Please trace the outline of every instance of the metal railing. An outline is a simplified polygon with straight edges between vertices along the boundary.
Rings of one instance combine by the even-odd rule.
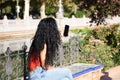
[[[4,54],[0,54],[0,79],[3,80],[21,80],[23,78],[25,80],[27,80],[27,74],[28,76],[26,64],[27,64],[27,58],[28,52],[26,52],[27,48],[27,46],[24,42],[24,44],[21,49],[23,50],[13,51],[9,48],[11,47],[8,47]],[[81,50],[80,46],[82,46],[78,41],[79,38],[75,37],[77,38],[70,38],[68,42],[67,43],[63,43],[59,48],[59,52],[57,53],[59,53],[56,58],[55,62],[54,62],[56,66],[61,66],[61,67],[70,65],[75,63],[86,62],[87,62],[88,56],[89,58],[89,53],[86,52]]]
[[[11,50],[9,46],[6,51],[4,52],[6,53],[0,54],[0,79],[3,80],[20,80],[24,75],[24,80],[28,79],[26,78],[27,76],[26,59],[27,57],[27,52],[26,51],[27,47],[25,44],[22,46],[22,50],[14,51]]]
[[[17,79],[22,76],[23,76],[23,65],[24,67],[23,59],[21,59],[25,56],[23,56],[23,52],[19,51],[12,52],[9,47],[8,47],[5,53],[6,54],[1,54],[0,59],[0,76],[1,80],[13,80]]]

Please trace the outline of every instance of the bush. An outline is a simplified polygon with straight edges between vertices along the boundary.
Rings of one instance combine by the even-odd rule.
[[[74,33],[78,36],[72,37],[71,41],[72,40],[76,40],[79,42],[77,43],[79,46],[79,52],[78,52],[80,56],[79,58],[79,62],[90,63],[102,64],[106,67],[104,68],[107,69],[114,66],[120,65],[120,32],[119,28],[120,30],[120,25],[112,25],[109,27],[98,27],[94,29],[87,29],[89,28],[79,29],[72,30],[70,31]],[[77,53],[76,51],[75,53]],[[75,45],[75,42],[74,43]]]

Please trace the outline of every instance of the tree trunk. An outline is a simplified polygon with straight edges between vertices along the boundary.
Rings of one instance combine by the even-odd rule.
[[[45,12],[45,2],[43,2],[41,8],[40,6],[40,10],[41,18],[45,18],[46,17]]]
[[[25,8],[24,15],[24,19],[29,19],[29,6],[30,2],[29,4],[30,0],[24,0],[25,2]]]

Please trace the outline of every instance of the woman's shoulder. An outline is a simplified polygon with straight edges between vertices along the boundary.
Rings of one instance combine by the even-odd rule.
[[[65,67],[65,68],[58,67],[50,70],[46,70],[49,72],[71,72],[71,70],[70,69]]]
[[[72,74],[70,69],[68,68],[53,68],[55,69],[47,70],[46,75],[47,76],[54,76],[54,79],[52,80],[55,80],[56,77],[56,80],[64,78],[69,78],[69,80],[72,80]]]

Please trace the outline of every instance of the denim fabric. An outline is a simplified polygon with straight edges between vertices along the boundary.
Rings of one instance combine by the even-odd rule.
[[[31,72],[30,72],[29,76],[29,80],[73,80],[72,74],[70,70],[67,68],[57,68],[49,70],[45,70],[40,67],[35,70]]]

